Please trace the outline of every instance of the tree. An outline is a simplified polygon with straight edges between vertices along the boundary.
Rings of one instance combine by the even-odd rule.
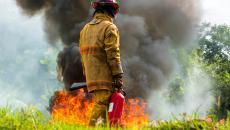
[[[230,108],[230,57],[230,27],[226,25],[213,25],[205,23],[201,26],[199,36],[199,44],[200,48],[198,50],[198,54],[200,57],[205,69],[211,78],[215,81],[213,90],[217,100],[217,102],[215,106],[216,110],[216,114],[221,118],[226,116],[228,110],[229,112]]]

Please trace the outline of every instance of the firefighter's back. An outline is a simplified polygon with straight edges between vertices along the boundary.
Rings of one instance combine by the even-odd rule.
[[[96,14],[93,20],[87,24],[85,26],[81,32],[80,39],[80,53],[81,53],[84,70],[86,77],[87,84],[89,92],[90,91],[92,91],[100,89],[111,90],[112,88],[112,83],[111,85],[112,79],[112,75],[111,71],[107,62],[107,55],[105,49],[104,41],[106,36],[106,33],[108,29],[115,26],[107,15],[101,13],[97,13],[99,14]]]

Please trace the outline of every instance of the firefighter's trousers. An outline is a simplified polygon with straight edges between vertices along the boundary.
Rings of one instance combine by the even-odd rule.
[[[107,120],[106,117],[108,111],[109,103],[110,98],[112,94],[112,92],[108,90],[97,90],[92,93],[95,95],[95,103],[90,117],[89,126],[95,126],[98,118],[101,117],[106,121]]]

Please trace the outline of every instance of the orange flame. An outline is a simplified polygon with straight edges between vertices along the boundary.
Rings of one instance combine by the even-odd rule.
[[[138,99],[128,99],[128,101],[125,105],[124,111],[122,117],[122,121],[125,126],[130,128],[131,127],[143,127],[147,126],[149,121],[148,120],[148,115],[146,113],[146,106],[147,104],[145,102],[141,101]]]
[[[69,93],[62,91],[60,91],[56,93],[54,103],[52,107],[52,117],[54,121],[59,121],[70,124],[87,125],[89,121],[90,115],[93,108],[94,102],[93,104],[93,99],[88,97],[85,93],[81,91],[75,92],[72,94],[67,94]],[[146,113],[146,103],[143,102],[138,99],[128,99],[124,109],[121,122],[124,127],[144,127],[148,125],[148,116]]]
[[[54,102],[54,104],[52,108],[52,118],[56,121],[61,121],[65,123],[72,124],[87,125],[90,117],[90,113],[93,107],[93,100],[91,99],[86,98],[86,94],[81,91],[76,92],[72,94],[68,94],[68,93],[64,91],[60,91],[55,94],[56,98]]]

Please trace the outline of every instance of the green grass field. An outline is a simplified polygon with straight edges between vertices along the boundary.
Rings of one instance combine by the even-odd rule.
[[[45,115],[41,112],[31,107],[25,109],[15,110],[12,109],[8,107],[4,107],[6,108],[0,108],[0,130],[89,130],[114,130],[121,130],[125,129],[130,130],[169,130],[173,129],[174,130],[194,130],[198,129],[209,130],[229,130],[230,128],[230,120],[229,115],[226,120],[216,121],[218,120],[214,117],[210,117],[205,119],[201,119],[196,115],[191,116],[183,115],[181,119],[180,120],[175,118],[175,119],[168,121],[153,121],[148,123],[150,124],[146,127],[138,128],[134,126],[131,128],[111,128],[100,126],[99,126],[95,128],[90,128],[86,126],[80,126],[76,124],[69,124],[60,122],[56,122],[51,119],[49,115]]]

